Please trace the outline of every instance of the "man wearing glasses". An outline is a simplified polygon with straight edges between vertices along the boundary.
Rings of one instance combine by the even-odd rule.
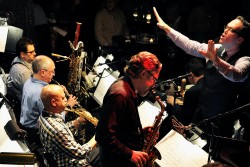
[[[33,71],[31,65],[32,62],[35,58],[36,54],[35,49],[35,45],[31,39],[24,38],[20,38],[22,39],[19,39],[16,45],[16,52],[17,56],[14,59],[11,64],[11,68],[9,74],[7,88],[7,96],[9,100],[15,103],[15,105],[14,109],[17,122],[19,122],[20,114],[20,109],[21,111],[20,105],[22,96],[22,92],[23,86],[25,82],[33,73]]]
[[[142,151],[144,136],[146,129],[143,129],[141,124],[137,107],[141,101],[139,97],[143,97],[147,96],[150,90],[155,84],[159,76],[159,74],[162,68],[162,65],[156,56],[150,52],[142,51],[137,54],[132,56],[129,62],[125,68],[125,76],[120,78],[111,85],[104,97],[101,114],[96,131],[96,140],[100,147],[100,167],[113,167],[117,166],[121,167],[144,166],[149,158],[147,153]]]
[[[55,64],[52,59],[47,56],[43,55],[39,55],[33,60],[32,65],[33,74],[25,83],[23,87],[22,99],[21,104],[21,111],[20,120],[21,128],[27,131],[28,132],[28,136],[27,138],[28,144],[34,144],[32,143],[40,144],[39,135],[37,134],[38,132],[38,128],[37,121],[39,117],[44,109],[44,106],[41,100],[40,96],[42,88],[50,83],[55,75]],[[76,98],[71,95],[68,100],[68,104],[72,107],[77,103]]]
[[[224,31],[220,37],[218,45],[213,40],[209,40],[207,44],[191,40],[187,37],[171,28],[171,27],[162,20],[155,8],[154,11],[157,21],[157,26],[161,29],[165,31],[167,35],[174,43],[188,54],[206,59],[206,65],[203,86],[200,98],[200,103],[196,109],[196,115],[193,119],[193,123],[195,123],[227,112],[236,107],[235,104],[238,95],[242,89],[249,75],[250,59],[249,47],[250,33],[250,25],[243,17],[239,16],[231,21],[224,27]],[[208,124],[204,129],[221,136],[232,137],[233,125],[234,116],[228,115],[230,116],[217,118],[212,120],[215,132],[210,129],[212,124]]]

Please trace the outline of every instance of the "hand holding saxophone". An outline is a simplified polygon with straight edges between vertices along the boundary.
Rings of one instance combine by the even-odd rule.
[[[73,123],[76,129],[78,129],[80,124],[85,124],[86,123],[86,119],[81,116],[80,116],[76,118]]]
[[[68,100],[67,101],[67,107],[68,105],[71,109],[72,108],[76,105],[80,105],[79,104],[77,100],[77,97],[72,95],[73,94],[70,94],[64,85],[62,85],[57,81],[53,79],[51,80],[56,83],[58,85],[62,87],[64,92],[65,93]]]
[[[75,96],[71,95],[69,95],[67,102],[68,106],[71,108],[72,108],[76,105],[78,104],[77,98]]]
[[[147,162],[147,161],[149,158],[147,153],[140,151],[136,151],[132,150],[132,158],[131,156],[130,161],[134,163],[136,166],[137,167],[143,167]]]

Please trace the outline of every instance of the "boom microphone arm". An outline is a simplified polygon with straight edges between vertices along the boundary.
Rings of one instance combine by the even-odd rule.
[[[187,73],[189,74],[182,75],[172,79],[167,79],[169,80],[162,81],[156,84],[155,84],[154,88],[157,87],[161,86],[162,85],[168,85],[169,83],[173,83],[174,81],[179,80],[183,78],[185,78],[191,75],[191,73]]]

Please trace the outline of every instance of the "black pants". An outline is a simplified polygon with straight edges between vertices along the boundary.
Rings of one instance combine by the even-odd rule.
[[[27,132],[26,141],[30,150],[32,151],[33,150],[38,148],[36,147],[43,147],[40,141],[39,132],[39,130],[34,128],[28,128],[21,125],[20,124],[20,128],[26,131]]]

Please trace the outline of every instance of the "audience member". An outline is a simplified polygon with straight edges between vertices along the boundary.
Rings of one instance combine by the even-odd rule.
[[[207,44],[191,40],[173,29],[160,18],[155,8],[153,9],[158,22],[157,24],[159,28],[164,30],[168,36],[177,46],[181,48],[187,53],[194,56],[201,57],[206,59],[206,64],[202,91],[200,97],[200,102],[195,114],[195,117],[192,122],[196,123],[203,120],[217,116],[233,109],[235,106],[236,99],[238,94],[249,75],[248,73],[250,64],[250,58],[247,52],[247,46],[249,46],[249,37],[250,27],[248,22],[243,17],[239,16],[231,21],[225,26],[224,31],[220,37],[219,43],[215,44],[213,40],[209,40]],[[220,118],[211,120],[217,127],[218,132],[217,135],[231,137],[233,128],[233,117],[220,117]],[[203,128],[211,128],[208,124]]]
[[[19,122],[21,107],[22,92],[23,86],[25,82],[33,73],[32,67],[31,66],[32,62],[35,58],[36,54],[35,49],[35,45],[31,39],[26,38],[22,38],[20,39],[19,39],[16,45],[16,53],[17,55],[12,62],[8,78],[7,91],[7,96],[15,105],[14,109],[17,122]]]
[[[33,75],[24,84],[22,97],[21,108],[20,122],[22,126],[22,128],[28,132],[28,141],[31,145],[33,142],[38,143],[39,143],[39,138],[37,134],[38,130],[37,122],[38,118],[41,114],[44,109],[43,103],[42,102],[40,98],[40,96],[42,88],[50,83],[55,74],[55,65],[52,59],[44,55],[38,55],[32,63]],[[72,108],[76,103],[75,97],[70,96],[69,99],[69,104]]]
[[[42,144],[48,153],[50,153],[56,161],[59,167],[64,166],[90,166],[91,161],[96,159],[98,155],[98,151],[99,150],[95,149],[97,144],[93,136],[87,143],[81,145],[75,140],[73,135],[80,125],[86,123],[85,119],[81,116],[74,120],[66,123],[65,122],[61,114],[67,105],[67,100],[63,89],[61,86],[50,84],[52,85],[47,85],[42,88],[41,95],[41,100],[45,108],[45,110],[39,118],[38,121],[39,130],[40,138]]]
[[[126,20],[126,18],[122,10],[119,9],[117,5],[118,5],[118,0],[105,0],[105,4],[103,9],[102,9],[96,14],[95,21],[95,27],[94,25],[96,39],[99,45],[102,46],[113,46],[113,42],[112,39],[114,36],[123,35],[128,31]]]
[[[155,85],[161,69],[162,65],[154,54],[143,51],[131,57],[131,58],[128,64],[125,68],[125,76],[119,79],[111,85],[106,94],[103,101],[103,104],[99,122],[96,131],[96,140],[100,147],[100,164],[102,167],[121,166],[139,166],[141,167],[145,165],[148,159],[148,154],[140,150],[142,150],[144,135],[147,130],[142,128],[137,107],[139,104],[139,97],[145,97],[149,92],[151,87]]]
[[[6,1],[6,5],[8,9],[8,12],[11,13],[14,17],[12,25],[13,26],[20,28],[23,30],[23,35],[24,37],[32,39],[34,42],[34,22],[35,22],[33,6],[33,1],[31,0],[3,0]]]
[[[51,45],[50,30],[50,26],[47,20],[48,20],[46,15],[45,12],[40,4],[35,0],[34,1],[33,5],[34,13],[34,30],[35,28],[34,36],[34,40],[37,46],[36,49],[37,50],[37,54],[41,55],[42,54],[48,55],[51,54],[52,49]]]
[[[197,6],[193,8],[188,16],[187,21],[187,30],[191,38],[200,42],[205,42],[209,39],[213,39],[214,40],[219,37],[219,33],[218,31],[220,26],[220,16],[218,11],[216,11],[215,2],[210,0],[202,0],[200,5]],[[170,25],[172,27],[176,30],[179,31],[179,30]]]
[[[181,32],[185,31],[185,25],[183,21],[181,6],[178,3],[174,2],[172,3],[166,8],[165,12],[166,14],[165,13],[165,18],[170,24],[170,26],[177,30]]]

